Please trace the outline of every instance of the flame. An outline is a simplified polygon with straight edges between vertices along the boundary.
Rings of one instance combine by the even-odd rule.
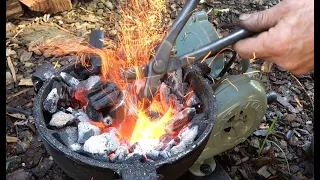
[[[127,138],[132,143],[139,142],[143,149],[147,149],[152,146],[156,145],[162,135],[165,134],[165,126],[174,114],[174,106],[163,107],[160,101],[160,97],[159,92],[156,93],[150,105],[149,109],[145,109],[140,105],[145,103],[141,102],[137,99],[137,91],[133,88],[127,88],[128,82],[121,78],[121,72],[128,67],[135,67],[137,73],[137,77],[136,81],[144,81],[139,72],[137,67],[147,63],[155,53],[155,49],[162,39],[167,31],[164,20],[166,13],[166,9],[165,0],[129,0],[120,5],[119,12],[121,18],[116,25],[120,29],[117,33],[118,40],[104,39],[105,48],[101,49],[97,49],[92,47],[85,47],[78,41],[77,46],[73,42],[72,47],[62,39],[58,39],[61,42],[54,44],[52,40],[51,42],[40,46],[45,49],[56,50],[56,53],[60,55],[70,53],[77,53],[77,60],[85,67],[89,67],[89,54],[95,54],[100,57],[102,61],[101,72],[101,79],[105,81],[112,81],[116,83],[119,88],[123,90],[124,94],[125,105],[128,112],[125,117],[125,121],[118,127],[119,138]],[[163,116],[153,120],[146,113],[151,110],[155,111],[163,115]],[[107,127],[103,123],[91,122],[106,132]],[[79,91],[76,95],[79,101],[84,102],[83,92]]]

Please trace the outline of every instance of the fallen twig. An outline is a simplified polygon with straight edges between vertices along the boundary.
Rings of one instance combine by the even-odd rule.
[[[290,169],[288,161],[284,152],[279,145],[274,142],[270,140],[267,141],[273,144],[279,149],[280,149],[281,153],[282,152],[287,164],[288,171],[290,174]]]
[[[17,83],[16,73],[14,67],[14,66],[10,57],[7,57],[7,62],[12,75],[14,82]]]
[[[19,96],[19,95],[24,93],[30,90],[32,88],[29,88],[25,89],[8,97],[7,96],[7,100],[8,100],[14,97]]]
[[[291,76],[291,78],[292,76],[301,87],[308,98],[309,101],[312,107],[312,109],[314,109],[314,105],[313,101],[312,101],[310,96],[308,94],[306,90],[299,80],[291,73],[289,73]]]
[[[10,113],[18,113],[23,114],[27,116],[30,116],[32,113],[29,111],[28,111],[21,109],[13,107],[9,105],[6,106],[6,111],[8,111]]]

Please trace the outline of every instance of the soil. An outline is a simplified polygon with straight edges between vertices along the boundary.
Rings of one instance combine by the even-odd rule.
[[[75,1],[73,3],[73,9],[69,11],[51,15],[27,11],[24,16],[7,22],[7,41],[6,54],[7,58],[6,89],[6,105],[12,107],[21,109],[25,112],[11,112],[7,107],[6,126],[7,141],[6,146],[6,167],[7,179],[19,179],[23,180],[36,179],[71,179],[55,163],[52,158],[46,151],[36,131],[32,115],[33,102],[35,94],[30,78],[37,68],[44,63],[49,62],[53,64],[58,68],[70,64],[73,58],[46,56],[37,51],[29,52],[29,42],[40,41],[44,38],[58,35],[64,35],[81,39],[88,39],[91,29],[103,29],[108,36],[114,37],[117,31],[116,24],[114,20],[117,4],[111,0]],[[251,136],[243,143],[215,157],[232,179],[264,179],[263,174],[270,179],[312,179],[314,170],[313,159],[306,148],[312,140],[314,131],[313,126],[314,121],[313,114],[314,83],[313,72],[296,78],[287,71],[273,65],[269,72],[261,72],[259,78],[265,85],[268,92],[275,91],[300,112],[294,112],[289,108],[277,102],[269,104],[263,122]],[[242,13],[258,11],[267,9],[277,4],[279,0],[230,0],[212,1],[208,0],[199,5],[199,9],[203,9],[209,12],[209,19],[217,29],[221,37],[239,26],[238,16]],[[168,0],[168,17],[174,19],[185,1],[179,0]],[[265,144],[260,157],[258,153],[259,146],[257,144],[265,139],[265,133],[259,134],[269,127],[277,115],[278,119],[268,140],[273,141]],[[254,69],[261,70],[262,60],[257,60],[249,65]],[[39,26],[50,26],[46,30],[39,32]],[[240,58],[232,70],[237,70]],[[289,173],[286,160],[290,169]],[[286,137],[292,134],[290,138]]]

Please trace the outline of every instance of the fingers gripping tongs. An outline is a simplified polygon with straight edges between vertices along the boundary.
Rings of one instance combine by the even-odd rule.
[[[220,51],[228,46],[233,44],[240,40],[254,35],[253,33],[245,29],[241,29],[233,32],[226,36],[214,42],[204,46],[192,52],[183,55],[178,57],[171,57],[170,54],[176,39],[179,34],[192,14],[198,4],[200,0],[188,0],[166,35],[157,49],[154,57],[149,61],[148,65],[142,67],[144,74],[146,78],[146,83],[144,89],[140,95],[141,98],[146,98],[151,99],[154,93],[156,92],[159,80],[167,73],[171,72],[176,70],[190,65],[202,59],[210,52],[211,55],[214,55]],[[124,72],[129,76],[130,72]]]

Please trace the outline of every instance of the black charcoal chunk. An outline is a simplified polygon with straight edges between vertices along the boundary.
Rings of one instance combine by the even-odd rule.
[[[85,122],[80,122],[78,125],[78,143],[85,143],[89,138],[93,136],[100,135],[101,132],[99,128],[96,126],[90,123],[91,122],[83,121]]]
[[[54,69],[53,65],[50,63],[46,63],[41,66],[37,68],[37,70],[33,73],[32,77],[32,81],[34,85],[35,91],[38,92],[42,86],[44,82],[45,82],[53,76],[55,72]]]
[[[86,108],[86,113],[91,120],[98,122],[102,120],[103,118],[103,117],[102,113],[98,111],[94,108],[91,106],[89,104]]]
[[[59,96],[57,88],[53,88],[46,98],[43,102],[43,109],[51,113],[55,113],[57,110],[57,106],[60,96]]]
[[[188,107],[173,116],[170,121],[166,124],[166,132],[168,133],[172,133],[180,129],[184,126],[189,122],[190,122],[196,113],[196,109],[194,108],[190,108]]]
[[[60,111],[54,114],[53,115],[49,123],[50,126],[53,126],[59,128],[63,127],[69,123],[71,123],[75,118],[72,114],[68,114],[62,111]]]
[[[118,124],[120,124],[125,120],[126,114],[125,104],[124,100],[121,100],[117,105],[113,106],[109,113],[110,116],[114,119],[116,119]]]
[[[123,145],[120,145],[113,155],[111,156],[110,160],[113,162],[121,162],[125,161],[126,158],[129,153],[128,147]]]
[[[104,133],[100,135],[90,137],[86,142],[85,142],[83,147],[84,151],[88,152],[92,154],[98,154],[102,155],[106,153],[107,154],[108,154],[114,151],[118,148],[120,144],[118,139],[116,135],[112,132],[108,133]]]
[[[76,143],[77,143],[78,137],[77,127],[73,127],[70,126],[66,127],[58,131],[57,133],[59,136],[59,137],[66,146],[71,149],[71,146]]]
[[[182,69],[179,69],[171,73],[169,73],[168,84],[171,88],[173,93],[174,92],[177,96],[182,97],[183,97],[183,88],[182,84],[183,80],[182,73]]]
[[[80,83],[79,80],[71,76],[71,75],[64,72],[61,72],[60,75],[64,82],[69,86],[74,88]]]

